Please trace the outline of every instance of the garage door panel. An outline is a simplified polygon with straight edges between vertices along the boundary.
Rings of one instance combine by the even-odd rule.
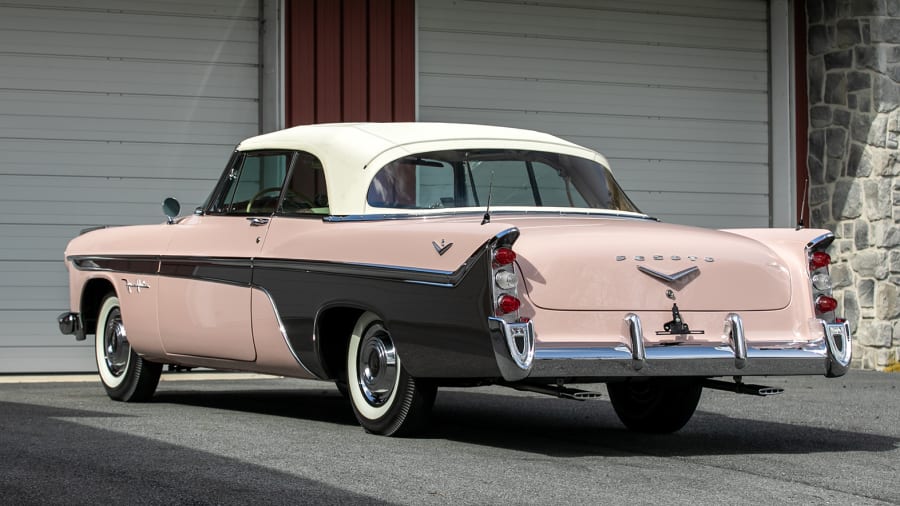
[[[256,123],[221,123],[206,129],[197,128],[197,121],[175,121],[153,120],[144,118],[122,119],[98,118],[87,117],[21,116],[15,117],[10,126],[5,127],[0,114],[0,137],[9,138],[31,138],[81,140],[105,142],[136,141],[156,143],[173,143],[226,145],[248,132],[256,129]]]
[[[180,199],[185,215],[206,198],[238,142],[259,132],[259,5],[256,1],[186,0],[165,1],[91,0],[63,4],[55,0],[36,0],[14,6],[15,0],[0,6],[0,148],[0,273],[0,372],[86,371],[95,368],[91,343],[79,343],[59,333],[55,317],[69,306],[66,268],[62,258],[66,243],[88,226],[151,223],[166,227],[160,203],[167,195]]]
[[[614,174],[627,193],[665,189],[676,191],[697,191],[711,193],[743,193],[766,194],[769,186],[765,183],[768,170],[767,165],[745,163],[682,161],[664,160],[608,158]],[[718,177],[724,169],[732,176],[726,179]]]
[[[585,65],[605,65],[613,63],[629,63],[638,61],[650,66],[669,66],[673,67],[760,72],[765,73],[768,68],[768,58],[765,50],[744,51],[721,48],[703,48],[629,44],[606,41],[574,40],[547,38],[528,38],[528,55],[538,59],[579,62]],[[418,46],[420,54],[428,55],[420,60],[420,65],[431,64],[443,57],[459,57],[472,55],[505,58],[522,56],[523,38],[486,33],[468,34],[449,32],[434,32],[421,39]]]
[[[445,2],[428,9],[420,15],[419,28],[430,31],[454,31],[468,33],[496,33],[551,37],[561,39],[603,40],[644,44],[653,43],[694,47],[725,47],[733,49],[766,50],[766,39],[758,37],[759,30],[766,30],[765,19],[718,17],[697,17],[634,12],[623,10],[589,10],[541,5],[510,4],[503,2]]]
[[[17,345],[16,340],[9,344],[4,341],[0,341],[0,369],[5,373],[64,372],[78,372],[96,370],[92,341],[87,341],[77,344],[71,336],[64,336],[60,334],[61,340],[57,339],[52,340],[42,339],[36,342],[30,341],[25,345]],[[44,335],[54,331],[59,334],[58,327],[54,329],[55,325],[55,314],[51,319],[51,323],[41,325],[37,327]]]
[[[134,142],[117,143],[76,141],[51,141],[32,139],[0,140],[0,152],[4,152],[4,163],[0,164],[0,174],[13,175],[27,174],[37,176],[53,175],[58,176],[114,178],[169,179],[174,181],[193,180],[216,181],[223,170],[236,143],[212,145],[159,144]]]
[[[13,282],[21,284],[32,278],[35,286],[59,286],[66,283],[65,271],[62,267],[63,252],[69,239],[77,236],[86,226],[79,224],[49,225],[45,224],[20,224],[5,223],[0,225],[0,233],[5,240],[0,245],[0,273],[4,277],[0,282],[0,286]],[[58,266],[51,263],[60,262]]]
[[[228,38],[231,44],[247,43],[256,45],[258,26],[255,15],[247,18],[220,18],[205,16],[174,16],[169,13],[146,11],[132,13],[111,11],[100,17],[94,9],[68,9],[63,12],[55,11],[53,24],[47,25],[47,9],[37,8],[1,6],[0,11],[0,30],[13,32],[27,32],[50,34],[53,39],[69,42],[69,37],[90,34],[118,36],[126,43],[124,48],[137,47],[143,42],[150,45],[164,41],[180,40],[184,43],[196,41],[219,41],[224,32],[231,31]],[[64,46],[69,51],[78,49],[78,45]],[[95,44],[87,47],[103,48],[103,44]],[[63,25],[64,29],[57,29],[57,25]],[[116,37],[109,40],[116,43]]]
[[[643,63],[587,61],[568,58],[564,60],[556,58],[536,58],[532,56],[505,56],[500,58],[496,56],[471,54],[447,55],[436,53],[420,65],[420,72],[427,75],[472,75],[482,77],[547,80],[557,80],[598,84],[611,83],[624,83],[630,86],[677,87],[708,89],[748,90],[764,93],[767,88],[767,72],[761,71],[688,67],[676,64],[652,65]],[[598,72],[597,66],[601,66],[602,70]]]
[[[158,62],[76,60],[69,58],[45,57],[38,61],[31,57],[16,55],[0,55],[0,66],[5,70],[0,76],[0,88],[20,90],[32,90],[80,92],[105,92],[125,94],[143,94],[157,96],[190,96],[257,98],[258,69],[253,66],[239,66],[194,64]]]
[[[683,192],[662,191],[633,191],[628,194],[643,212],[667,222],[681,223],[699,221],[698,226],[712,226],[716,228],[749,227],[767,227],[769,222],[768,213],[768,199],[766,194]],[[711,214],[709,210],[716,210],[715,214]]]
[[[194,0],[149,0],[137,2],[124,2],[120,0],[79,0],[76,4],[66,5],[66,13],[73,10],[90,11],[109,11],[113,13],[153,13],[171,16],[184,15],[190,15],[206,17],[220,17],[228,19],[237,18],[253,18],[258,16],[258,3],[251,1]],[[41,8],[51,10],[58,9],[61,5],[59,0],[30,0],[21,3],[19,8],[26,9]],[[12,7],[8,1],[5,6]]]
[[[706,90],[664,89],[637,86],[595,85],[573,83],[504,79],[486,79],[420,74],[420,101],[430,107],[459,107],[475,109],[519,110],[541,112],[563,112],[577,114],[599,114],[621,116],[641,116],[719,120],[727,121],[733,118],[763,122],[767,120],[767,99],[765,94],[732,93]]]
[[[585,114],[538,113],[523,111],[501,111],[485,109],[472,110],[457,108],[421,107],[420,119],[424,121],[436,120],[507,126],[523,126],[567,138],[588,133],[599,138],[614,139],[678,140],[708,142],[734,142],[736,138],[748,143],[768,144],[768,126],[763,122],[731,121],[727,129],[723,129],[721,123],[716,121],[683,119],[676,122],[658,117],[598,115],[609,118],[605,121],[598,120],[597,115]],[[606,146],[599,146],[604,152]]]
[[[766,0],[723,1],[703,0],[640,0],[625,3],[613,0],[549,0],[538,3],[499,1],[419,0],[419,86],[420,119],[508,125],[545,131],[603,152],[624,188],[644,210],[670,221],[703,226],[769,226],[769,186],[768,8]]]
[[[137,119],[185,122],[210,123],[204,129],[227,123],[238,123],[251,130],[256,128],[255,121],[258,115],[258,102],[254,99],[226,99],[195,97],[166,97],[113,95],[101,93],[76,94],[63,92],[16,91],[0,91],[0,99],[4,104],[0,117],[0,124],[12,124],[21,116],[65,118]]]
[[[172,59],[186,63],[216,61],[221,63],[254,65],[258,57],[258,48],[255,41],[188,40],[161,39],[150,37],[136,37],[125,34],[121,35],[112,35],[88,33],[75,33],[65,34],[66,43],[65,52],[61,54],[57,42],[48,42],[48,33],[0,29],[0,44],[8,52],[49,55],[69,55],[82,59],[96,59],[117,58],[133,60],[151,60],[158,59],[161,53],[174,53],[178,56]]]
[[[736,18],[761,19],[759,6],[746,0],[693,0],[689,3],[677,3],[670,0],[629,0],[625,2],[618,0],[542,0],[542,4],[550,6],[564,6],[568,8],[579,8],[586,12],[599,11],[618,11],[633,12],[668,13],[683,16],[693,16],[731,19]],[[519,0],[495,0],[495,3],[520,3]]]

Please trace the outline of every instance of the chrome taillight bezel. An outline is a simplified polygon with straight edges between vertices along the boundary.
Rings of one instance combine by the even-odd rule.
[[[512,250],[512,246],[520,234],[516,228],[499,235],[490,243],[488,252],[490,261],[490,282],[492,289],[492,315],[509,323],[515,323],[520,321],[520,307],[514,311],[505,312],[500,309],[500,303],[504,296],[511,296],[521,303],[519,289],[521,280],[518,266],[515,260],[502,264],[495,260],[498,250],[507,249]],[[501,286],[497,278],[513,279],[517,281],[510,286]]]
[[[815,266],[813,260],[813,255],[820,253],[828,253],[825,251],[835,239],[834,234],[828,233],[814,239],[807,244],[806,251],[807,268],[809,285],[811,293],[811,298],[810,302],[816,317],[830,323],[836,321],[835,311],[819,312],[817,302],[820,297],[826,297],[833,298],[833,290],[830,278],[830,272],[828,264],[820,267]]]

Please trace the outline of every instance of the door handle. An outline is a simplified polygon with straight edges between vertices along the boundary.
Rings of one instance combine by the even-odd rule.
[[[247,219],[250,223],[251,226],[261,226],[266,225],[270,222],[269,218],[252,217],[248,217]]]

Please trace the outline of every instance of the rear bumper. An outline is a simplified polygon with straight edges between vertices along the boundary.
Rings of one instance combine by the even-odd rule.
[[[835,377],[844,375],[849,367],[851,356],[851,335],[847,323],[822,323],[822,338],[807,343],[757,347],[746,342],[741,317],[733,313],[726,318],[725,325],[730,327],[730,343],[721,346],[699,345],[655,346],[645,341],[639,317],[632,312],[624,318],[631,344],[611,347],[575,347],[545,348],[535,347],[533,324],[508,324],[491,318],[492,342],[498,366],[505,381],[516,381],[539,378],[599,378],[673,376],[714,377],[721,376],[816,375]],[[522,356],[534,358],[525,363],[521,360]],[[533,350],[522,349],[529,342]]]
[[[74,335],[77,341],[81,341],[86,339],[81,319],[79,313],[69,312],[64,312],[57,317],[60,332],[65,335]]]

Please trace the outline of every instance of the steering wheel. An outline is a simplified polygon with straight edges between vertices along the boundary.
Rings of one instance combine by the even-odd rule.
[[[253,207],[254,203],[264,195],[268,193],[281,191],[281,186],[276,187],[270,187],[264,188],[255,193],[249,200],[245,212],[250,213]],[[298,193],[288,188],[285,195],[286,200],[289,196],[292,202],[299,204],[304,204],[308,207],[312,207],[312,203],[309,199]]]

